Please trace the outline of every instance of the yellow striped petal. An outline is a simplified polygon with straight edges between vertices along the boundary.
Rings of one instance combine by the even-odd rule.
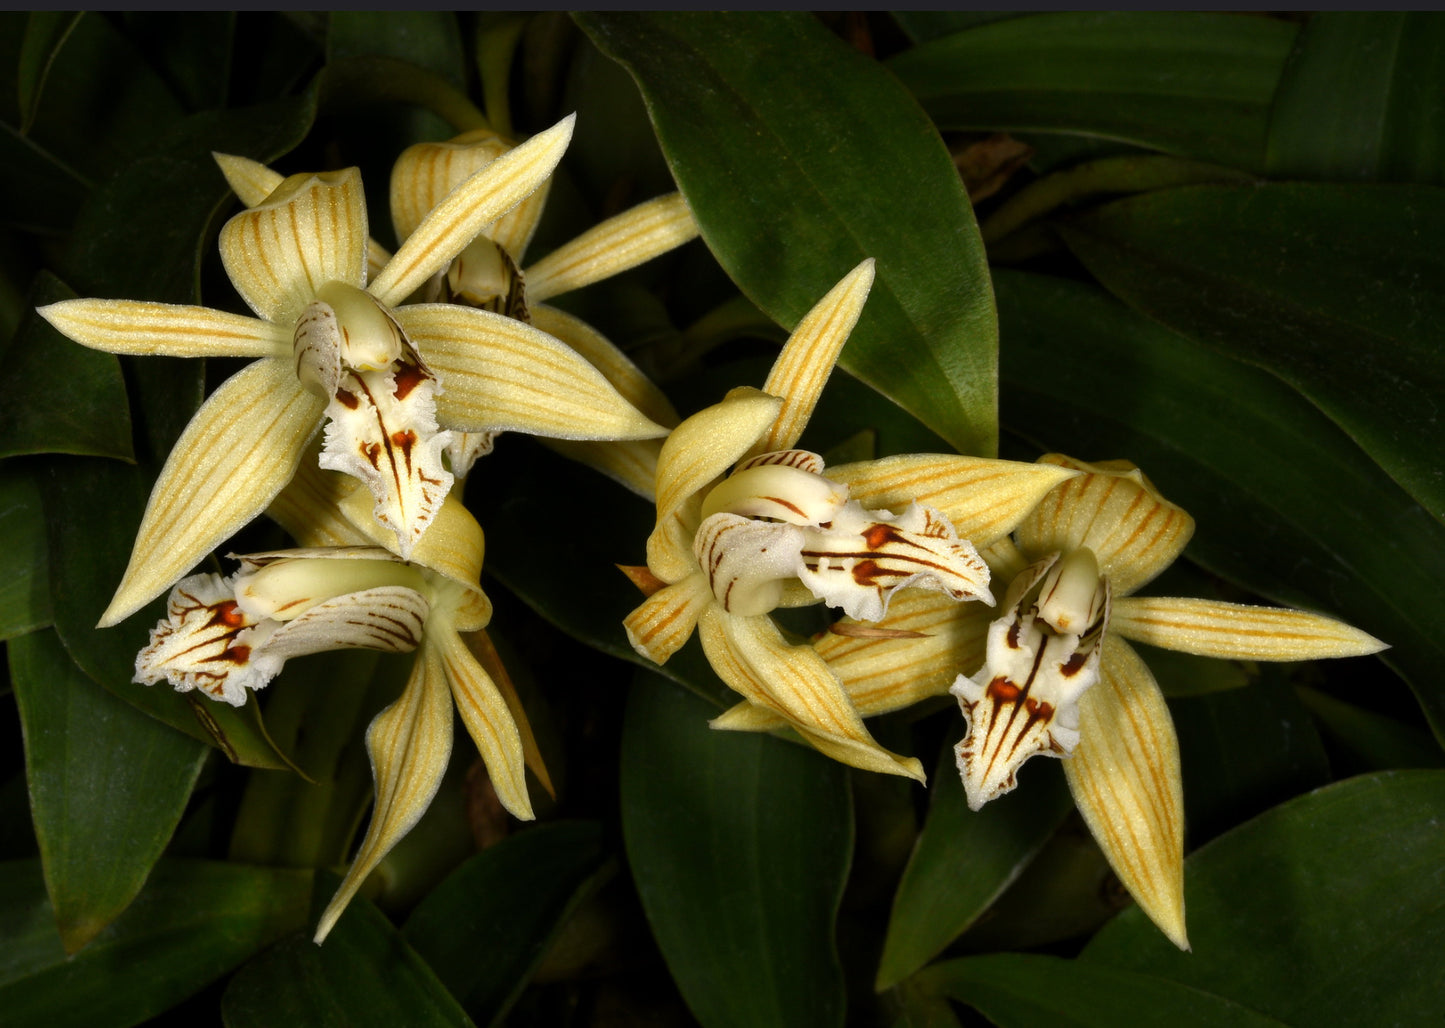
[[[1183,804],[1177,740],[1165,701],[1149,669],[1128,644],[1110,634],[1105,637],[1099,681],[1084,693],[1079,702],[1079,744],[1063,764],[1077,806],[1116,874],[1143,910],[1175,945],[1187,951],[1183,887]]]
[[[706,576],[698,571],[655,592],[627,616],[623,623],[629,642],[639,654],[659,665],[664,664],[690,637],[703,611],[715,601]]]
[[[452,748],[452,706],[442,659],[431,645],[424,645],[418,654],[409,680],[400,698],[377,716],[367,730],[366,741],[372,765],[376,796],[371,823],[350,869],[320,918],[313,941],[319,944],[327,937],[349,902],[372,871],[400,839],[416,824],[430,804],[443,778]]]
[[[551,174],[570,141],[575,116],[570,116],[490,163],[484,170],[469,177],[428,213],[369,287],[373,295],[384,304],[396,306],[430,277],[451,262],[481,231],[528,196]]]
[[[457,709],[485,764],[494,790],[505,808],[518,819],[529,820],[534,818],[525,778],[525,761],[520,733],[505,700],[495,684],[457,633],[444,624],[428,627],[428,646],[434,648],[443,664]]]
[[[528,299],[539,303],[551,297],[580,288],[638,266],[690,241],[698,235],[698,227],[681,193],[673,193],[643,203],[604,221],[553,251],[524,272]]]
[[[918,759],[902,757],[881,747],[871,736],[837,678],[811,646],[788,644],[767,615],[743,618],[728,614],[715,604],[704,611],[699,623],[700,636],[710,663],[725,683],[752,703],[772,709],[821,753],[845,764],[867,770],[926,780]],[[725,715],[711,723],[720,730],[729,728]]]
[[[367,220],[360,174],[356,167],[317,175],[297,175],[287,178],[264,202],[233,217],[220,231],[220,252],[227,272],[240,295],[260,317],[290,328],[323,285],[335,281],[358,287],[365,285],[367,236]]]
[[[242,156],[213,152],[212,156],[232,190],[245,206],[254,207],[265,201],[284,180],[283,176],[260,163]]]
[[[1065,481],[1052,490],[1018,528],[1017,538],[1020,548],[1034,560],[1055,551],[1068,551],[1086,546],[1093,550],[1102,572],[1109,578],[1115,597],[1129,594],[1156,576],[1180,554],[1194,531],[1194,520],[1181,508],[1165,500],[1137,468],[1125,461],[1111,461],[1090,465],[1055,453],[1040,458],[1040,463],[1082,470],[1085,474]]]
[[[531,309],[531,319],[533,326],[565,343],[600,371],[621,395],[656,423],[670,427],[677,425],[680,419],[670,400],[625,354],[597,330],[581,320],[554,307],[539,305]]]
[[[252,357],[289,356],[293,347],[290,331],[264,321],[201,307],[126,300],[80,299],[61,301],[36,310],[60,332],[89,348],[120,354],[190,357],[221,356]]]
[[[341,511],[338,505],[352,493],[365,488],[360,482],[342,474],[323,470],[318,465],[316,448],[310,448],[301,460],[293,477],[267,507],[266,513],[303,547],[345,547],[371,544],[377,541],[362,532]]]
[[[506,704],[519,734],[526,768],[531,771],[548,794],[554,799],[557,795],[520,697],[488,634],[483,630],[464,633],[463,638],[466,646],[491,679]]]
[[[1367,655],[1384,649],[1388,646],[1364,632],[1335,619],[1291,609],[1244,605],[1190,598],[1128,597],[1115,601],[1109,628],[1130,640],[1198,655],[1226,659],[1290,661]]]
[[[783,398],[784,405],[769,433],[748,452],[752,455],[793,448],[806,425],[843,346],[858,320],[874,279],[874,260],[870,258],[863,261],[827,293],[800,321],[774,363],[763,389],[766,393]]]
[[[172,451],[152,491],[124,577],[99,626],[115,625],[173,584],[212,549],[263,511],[291,478],[311,436],[319,426],[325,402],[303,389],[286,361],[265,359],[252,363],[223,383],[196,413]]]
[[[869,509],[885,509],[898,513],[914,501],[938,510],[953,524],[960,537],[968,539],[980,550],[1011,532],[1051,489],[1079,473],[1065,467],[944,454],[920,454],[895,456],[827,468],[828,477],[850,487],[850,497]]]

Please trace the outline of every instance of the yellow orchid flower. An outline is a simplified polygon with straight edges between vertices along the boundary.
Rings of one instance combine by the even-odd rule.
[[[777,607],[823,602],[864,620],[882,619],[895,597],[925,590],[951,604],[970,599],[990,600],[987,567],[934,500],[956,506],[961,494],[929,495],[938,472],[970,458],[927,456],[845,466],[827,473],[819,456],[794,448],[843,345],[856,322],[874,277],[871,259],[852,271],[804,318],[783,348],[762,390],[742,388],[681,423],[663,443],[656,479],[657,521],[647,545],[648,567],[629,571],[650,595],[623,623],[637,652],[661,665],[698,629],[707,658],[722,679],[746,701],[711,723],[721,729],[789,726],[824,754],[856,767],[923,779],[920,762],[888,752],[874,741],[839,681],[812,646],[789,644],[769,615]],[[1029,492],[1029,505],[1068,472],[1044,472],[1049,483]],[[988,461],[991,473],[1007,475],[1004,462]]]
[[[303,468],[273,506],[273,513],[311,547],[240,557],[241,570],[230,578],[197,574],[173,588],[166,618],[152,631],[150,644],[138,655],[136,680],[150,685],[164,678],[184,692],[196,687],[213,698],[240,706],[249,691],[265,687],[290,657],[345,647],[418,653],[402,696],[374,718],[365,736],[377,792],[372,820],[350,869],[318,923],[315,940],[321,943],[367,876],[425,812],[441,783],[451,752],[453,707],[457,710],[484,761],[500,802],[519,820],[534,817],[524,777],[529,765],[550,788],[528,727],[508,683],[494,681],[474,655],[464,636],[484,629],[492,609],[478,582],[483,552],[483,531],[455,497],[448,497],[408,563],[373,543],[384,533],[369,515],[369,498],[364,488],[312,466]]]
[[[292,477],[310,436],[329,418],[322,464],[360,478],[374,494],[374,516],[392,532],[387,545],[404,556],[413,550],[447,494],[453,478],[440,457],[452,430],[513,430],[572,438],[655,438],[666,432],[625,401],[590,364],[544,332],[498,314],[441,304],[392,308],[449,263],[479,231],[526,197],[551,173],[571,136],[570,117],[469,178],[432,211],[368,285],[366,211],[357,169],[280,180],[260,204],[235,216],[221,230],[222,260],[236,289],[258,317],[243,317],[200,307],[118,300],[74,299],[40,310],[58,330],[86,346],[118,353],[259,358],[223,384],[201,408],[170,455],[152,493],[127,570],[100,625],[116,624],[175,582],[207,552],[259,513]]]
[[[487,226],[460,252],[422,286],[416,298],[480,308],[530,323],[563,342],[593,365],[629,402],[658,424],[674,427],[679,419],[669,400],[619,348],[586,323],[542,301],[626,271],[696,238],[699,230],[685,201],[678,192],[647,201],[599,224],[523,271],[520,266],[542,213],[551,181],[547,179],[510,211]],[[390,188],[391,215],[397,238],[406,242],[459,185],[512,151],[513,144],[487,129],[477,129],[445,142],[418,143],[403,152],[393,167]],[[650,500],[659,444],[651,440],[588,441],[557,439],[548,443],[560,452],[594,466]],[[218,155],[223,172],[243,203],[259,203],[280,183],[280,176],[254,161]],[[460,478],[477,458],[490,451],[495,433],[457,433],[448,448],[451,468]],[[425,340],[432,365],[446,381],[451,362],[465,357],[439,341]],[[389,259],[384,249],[371,241],[368,260],[378,269]]]

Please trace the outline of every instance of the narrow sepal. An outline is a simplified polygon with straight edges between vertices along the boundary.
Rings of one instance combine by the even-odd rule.
[[[654,422],[670,427],[677,425],[680,419],[670,400],[618,347],[586,322],[554,307],[539,305],[531,309],[533,326],[561,341],[592,364],[624,398]]]
[[[703,611],[715,601],[707,579],[702,573],[695,573],[655,592],[627,616],[623,623],[629,642],[638,653],[657,664],[664,664],[690,637]]]
[[[125,574],[100,622],[101,628],[118,623],[177,581],[213,548],[263,511],[291,478],[311,436],[319,426],[324,403],[301,388],[287,361],[264,359],[251,364],[224,382],[197,412],[174,447],[152,491]]]
[[[232,190],[244,206],[254,207],[266,200],[284,180],[284,176],[258,162],[242,156],[213,152],[212,156]]]
[[[1133,641],[1194,654],[1225,659],[1287,661],[1367,655],[1388,648],[1385,643],[1341,621],[1302,611],[1188,598],[1128,597],[1115,601],[1110,629]]]
[[[1151,672],[1130,645],[1117,638],[1105,637],[1100,681],[1080,699],[1080,742],[1064,766],[1072,794],[1081,813],[1117,875],[1142,909],[1177,947],[1188,950],[1183,891],[1183,801],[1177,740],[1168,708]]]
[[[525,271],[528,296],[535,303],[615,275],[646,262],[697,237],[699,229],[684,198],[677,192],[642,203],[604,221],[552,252]]]
[[[427,645],[435,648],[443,664],[457,709],[487,768],[492,785],[503,806],[514,816],[528,821],[534,817],[525,779],[525,760],[521,736],[507,704],[498,688],[459,635],[443,624],[432,626]]]
[[[290,331],[264,321],[201,307],[126,300],[77,299],[58,302],[36,310],[59,331],[83,346],[118,354],[190,357],[228,356],[241,357],[284,357],[291,352]]]

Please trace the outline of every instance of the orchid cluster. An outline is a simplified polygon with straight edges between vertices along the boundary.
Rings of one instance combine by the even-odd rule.
[[[659,389],[598,331],[543,301],[649,260],[698,235],[686,202],[677,194],[642,203],[524,268],[524,256],[573,126],[570,118],[516,147],[488,131],[410,148],[397,162],[389,195],[399,248],[390,255],[371,238],[357,169],[284,177],[244,157],[216,155],[223,174],[246,207],[221,229],[220,254],[235,289],[256,316],[138,301],[85,299],[55,303],[40,312],[73,341],[112,353],[255,358],[216,390],[177,442],[152,492],[127,569],[100,624],[115,625],[169,589],[167,613],[136,660],[136,677],[241,706],[293,657],[342,647],[417,654],[403,695],[374,719],[366,735],[377,794],[370,828],[315,934],[320,943],[365,879],[432,802],[450,755],[454,708],[480,752],[502,805],[519,819],[533,817],[524,771],[547,780],[518,701],[472,651],[492,612],[480,582],[484,538],[456,488],[502,431],[533,434],[657,504],[644,564],[623,569],[646,596],[622,626],[638,655],[661,666],[697,633],[709,664],[740,700],[711,723],[718,730],[790,732],[826,756],[855,768],[925,780],[920,761],[880,746],[863,719],[952,693],[966,722],[956,759],[973,810],[1014,789],[1021,766],[1036,755],[1061,757],[1079,810],[1126,887],[1171,940],[1187,949],[1182,887],[1183,825],[1178,748],[1161,690],[1130,640],[1223,659],[1288,660],[1373,653],[1383,644],[1341,622],[1299,611],[1134,595],[1183,551],[1193,523],[1131,465],[1049,455],[1032,464],[948,454],[907,455],[835,465],[797,445],[875,279],[871,259],[853,269],[797,324],[760,389],[743,386],[682,421]],[[263,510],[287,528],[299,548],[240,556],[233,575],[187,572]],[[793,637],[772,614],[813,603],[839,612],[817,639]]]

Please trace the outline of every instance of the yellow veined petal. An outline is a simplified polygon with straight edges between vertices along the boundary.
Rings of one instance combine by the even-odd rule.
[[[428,214],[458,186],[512,148],[511,144],[489,130],[478,129],[444,142],[422,142],[409,147],[401,153],[393,167],[390,180],[390,207],[393,226],[398,240],[404,240],[412,234]]]
[[[926,780],[920,761],[888,752],[872,738],[840,683],[811,646],[787,644],[769,616],[739,618],[728,614],[715,604],[704,611],[698,627],[709,662],[725,683],[753,703],[775,710],[809,743],[831,758],[862,769]],[[715,727],[726,728],[726,721],[714,721]]]
[[[703,611],[715,601],[705,575],[698,571],[654,593],[626,617],[623,623],[629,642],[638,653],[657,664],[664,664],[690,637]]]
[[[764,392],[784,399],[783,407],[770,431],[751,450],[750,455],[793,448],[806,425],[843,346],[858,320],[874,279],[874,261],[870,258],[863,261],[827,293],[800,321],[774,363],[764,387]]]
[[[629,405],[591,364],[545,333],[516,320],[485,311],[444,304],[419,304],[396,309],[395,315],[426,363],[440,378],[444,389],[437,398],[438,420],[444,427],[469,431],[514,431],[565,439],[634,439],[662,437],[667,432]]]
[[[570,141],[575,115],[570,115],[554,126],[500,157],[456,188],[422,220],[370,286],[374,297],[393,307],[449,262],[487,226],[530,194],[551,174]]]
[[[899,514],[912,500],[939,510],[953,524],[960,537],[968,539],[980,550],[1011,532],[1051,489],[1079,473],[1065,467],[945,454],[904,455],[829,467],[828,477],[850,486],[850,497],[869,509],[886,509]]]
[[[1182,508],[1165,500],[1137,468],[1126,462],[1105,462],[1091,465],[1057,454],[1041,456],[1040,462],[1078,469],[1086,473],[1061,483],[1045,497],[1019,527],[1017,537],[1020,548],[1033,559],[1055,551],[1068,551],[1085,545],[1094,551],[1101,571],[1109,578],[1116,598],[1131,593],[1156,576],[1180,554],[1194,531],[1194,521]]]
[[[360,482],[338,473],[322,470],[317,463],[318,452],[312,447],[302,458],[293,477],[273,500],[265,512],[301,545],[307,547],[329,547],[365,545],[375,541],[360,531],[338,508],[342,500],[358,489],[366,489]]]
[[[487,633],[482,630],[464,634],[463,639],[467,647],[490,678],[505,702],[519,733],[526,768],[534,774],[547,793],[555,800],[557,795],[519,694]]]
[[[1384,650],[1388,646],[1364,632],[1338,620],[1298,610],[1236,604],[1192,598],[1128,597],[1115,601],[1109,629],[1135,641],[1203,656],[1230,659],[1286,661],[1366,655]]]
[[[1187,951],[1183,887],[1183,804],[1177,740],[1166,703],[1149,669],[1128,644],[1110,634],[1104,639],[1100,679],[1079,700],[1079,741],[1072,756],[1062,762],[1078,808],[1117,875],[1143,910],[1176,946]]]
[[[418,652],[409,681],[401,697],[373,720],[365,736],[371,760],[376,794],[371,824],[346,876],[320,918],[314,938],[318,944],[324,940],[366,878],[392,848],[418,821],[430,804],[444,775],[452,747],[452,705],[442,657],[426,644]]]
[[[700,497],[695,494],[687,498],[666,517],[656,523],[646,542],[647,569],[663,582],[675,582],[699,570],[699,566],[694,554],[693,545],[700,522]],[[815,602],[809,593],[809,602]]]
[[[646,500],[654,500],[657,467],[662,441],[658,439],[628,441],[577,441],[543,440],[544,444],[557,453],[596,469]]]
[[[172,451],[152,491],[125,574],[99,626],[115,625],[173,584],[213,548],[263,511],[291,478],[311,436],[319,426],[324,402],[303,389],[286,360],[264,359],[253,363],[223,383],[194,416]]]
[[[139,355],[195,356],[288,357],[292,348],[290,331],[264,321],[201,307],[123,300],[80,299],[61,301],[36,310],[59,331],[84,346],[113,353]]]
[[[554,251],[524,272],[529,300],[539,303],[549,298],[596,282],[642,264],[690,241],[698,235],[698,227],[681,193],[672,193],[643,203],[602,222]]]
[[[228,184],[241,202],[248,207],[254,207],[266,200],[284,180],[283,176],[260,163],[242,156],[213,152],[212,155]]]
[[[667,396],[618,348],[599,332],[583,321],[554,307],[539,305],[531,309],[532,325],[560,340],[598,369],[622,396],[655,422],[669,427],[677,425],[680,419]]]
[[[334,281],[358,287],[365,285],[367,233],[365,202],[359,170],[352,168],[316,175],[295,175],[287,179],[262,203],[233,217],[220,231],[220,249],[223,262],[236,290],[260,317],[290,328],[322,285]]]
[[[457,709],[485,764],[495,792],[505,808],[517,818],[528,821],[534,818],[525,780],[525,762],[521,737],[507,704],[496,686],[456,632],[448,629],[444,622],[439,625],[428,625],[427,647],[436,649],[444,667]]]

